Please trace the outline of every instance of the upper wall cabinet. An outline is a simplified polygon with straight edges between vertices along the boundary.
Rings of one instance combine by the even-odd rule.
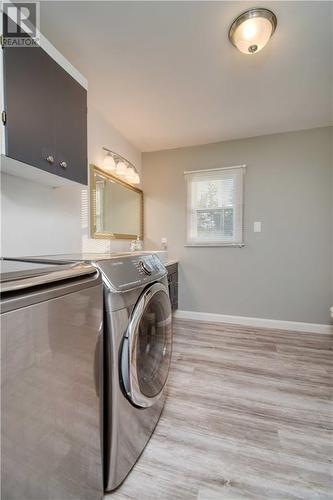
[[[5,131],[5,154],[9,157],[60,177],[86,185],[88,164],[87,159],[87,90],[61,66],[42,47],[4,47],[3,52],[4,86],[4,109],[6,114]]]

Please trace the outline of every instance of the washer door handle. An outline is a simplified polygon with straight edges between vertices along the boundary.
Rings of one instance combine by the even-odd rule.
[[[102,372],[101,374],[102,368],[102,349],[103,343],[102,345],[103,336],[102,338],[103,326],[102,322],[97,336],[95,347],[93,368],[94,382],[96,394],[99,399],[101,390]]]

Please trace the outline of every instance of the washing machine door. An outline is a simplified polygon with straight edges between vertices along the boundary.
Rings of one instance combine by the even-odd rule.
[[[143,293],[133,311],[127,332],[124,338],[122,353],[122,380],[128,399],[136,406],[144,408],[152,406],[161,395],[168,377],[172,348],[172,315],[168,289],[162,283],[155,283]]]

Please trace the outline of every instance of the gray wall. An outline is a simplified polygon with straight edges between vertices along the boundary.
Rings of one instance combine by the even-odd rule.
[[[180,260],[180,293],[179,308],[185,310],[317,323],[330,323],[329,310],[331,305],[332,255],[332,127],[328,127],[224,142],[194,147],[148,153],[143,154],[143,174],[145,198],[145,248],[160,248],[161,237],[167,236],[169,255]],[[186,195],[183,171],[219,167],[247,163],[245,182],[245,248],[208,247],[191,248],[185,247],[185,213]],[[253,233],[253,221],[262,221],[262,233]]]

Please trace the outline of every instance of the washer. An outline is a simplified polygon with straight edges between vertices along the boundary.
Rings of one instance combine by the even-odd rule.
[[[167,270],[155,254],[125,253],[109,255],[97,254],[77,254],[46,256],[21,259],[50,263],[82,261],[91,262],[101,271],[104,285],[104,344],[105,348],[104,371],[104,423],[103,427],[104,453],[104,487],[106,491],[112,491],[120,485],[138,459],[153,432],[162,411],[166,395],[166,389],[172,350],[172,315],[168,289]]]
[[[111,281],[105,288],[105,310],[106,334],[107,375],[106,416],[105,451],[106,491],[112,490],[119,486],[134,465],[147,443],[159,419],[164,403],[172,349],[172,316],[168,288],[166,269],[155,254],[117,258],[111,261],[102,261],[98,263],[103,275]]]

